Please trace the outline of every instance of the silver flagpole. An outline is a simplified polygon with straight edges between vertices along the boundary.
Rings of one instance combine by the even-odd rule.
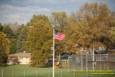
[[[55,77],[55,29],[53,24],[53,66],[52,70],[53,68],[52,77]]]

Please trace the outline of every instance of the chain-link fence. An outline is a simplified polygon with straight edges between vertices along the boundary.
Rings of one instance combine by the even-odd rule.
[[[74,69],[72,68],[79,70],[115,70],[115,55],[109,54],[96,54],[94,55],[88,54],[84,55],[73,55],[69,56],[68,60],[62,60],[62,66],[63,64],[65,68],[66,65],[66,68]]]
[[[92,55],[87,54],[85,55],[72,55],[67,58],[69,59],[61,59],[62,68],[55,68],[55,77],[97,77],[102,77],[103,73],[105,74],[104,77],[115,77],[115,55],[111,54],[98,54]],[[52,77],[52,67],[48,68],[41,68],[35,67],[31,67],[27,65],[12,65],[10,66],[4,67],[0,67],[0,77]],[[92,72],[92,70],[97,70],[101,70],[102,75],[96,74],[97,75],[95,76],[94,76],[95,74],[92,73],[95,73],[95,72]],[[89,70],[88,73],[84,70]],[[97,73],[100,73],[100,71],[96,71],[96,72]],[[114,70],[112,71],[107,71],[109,70]],[[78,72],[81,70],[82,72]],[[82,71],[83,69],[84,71]],[[90,71],[91,73],[89,73]]]

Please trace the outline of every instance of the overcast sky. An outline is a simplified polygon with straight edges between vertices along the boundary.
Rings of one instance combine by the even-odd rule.
[[[0,0],[0,22],[3,23],[13,23],[18,22],[20,24],[28,22],[31,18],[33,14],[44,14],[48,15],[53,11],[65,11],[69,13],[74,12],[80,8],[80,6],[87,2],[94,2],[103,3],[107,4],[110,8],[110,9],[115,10],[115,0]]]

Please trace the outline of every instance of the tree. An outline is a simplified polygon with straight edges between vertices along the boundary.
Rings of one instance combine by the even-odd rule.
[[[0,22],[0,32],[4,31],[3,30],[3,26]]]
[[[76,53],[77,50],[76,45],[77,44],[79,43],[77,43],[79,35],[78,37],[78,35],[80,31],[79,32],[80,28],[79,30],[79,25],[75,18],[73,16],[69,16],[67,19],[66,24],[64,28],[64,32],[66,36],[64,40],[64,47],[65,51],[69,51],[71,53]]]
[[[110,36],[111,36],[111,29],[114,25],[114,21],[113,21],[114,19],[112,15],[111,17],[111,12],[109,8],[104,4],[91,3],[87,3],[85,4],[81,7],[80,11],[75,14],[68,16],[66,16],[66,20],[64,24],[64,32],[66,36],[65,40],[64,40],[65,42],[64,43],[65,51],[69,51],[73,53],[73,52],[76,53],[76,51],[79,51],[80,47],[85,48],[97,48],[102,47],[109,48],[109,46],[111,46],[112,41],[110,40],[112,40]],[[113,34],[114,37],[114,32],[112,32]]]
[[[64,29],[66,22],[67,16],[65,12],[53,12],[52,15],[52,22],[55,27],[55,31],[56,33],[59,32],[63,32],[64,34]],[[65,51],[64,47],[65,49],[64,45],[64,41],[59,42],[61,41],[56,41],[55,43],[55,47],[56,55],[60,56],[59,57],[59,61],[60,61],[60,57],[61,53],[63,53]]]
[[[9,47],[10,44],[8,43],[10,43],[8,39],[7,39],[5,34],[2,32],[0,32],[0,65],[5,64],[7,61],[7,57],[10,51],[9,52],[10,45]]]
[[[17,26],[15,26],[15,28],[12,26],[12,24],[5,24],[3,25],[3,29],[2,32],[4,32],[5,33],[7,38],[10,40],[11,43],[10,43],[10,50],[11,52],[10,53],[15,53],[16,52],[16,41],[17,39],[16,39],[16,32],[12,28],[14,28],[15,29]],[[12,28],[11,27],[12,26]]]
[[[17,37],[15,38],[17,39],[16,42],[16,49],[17,51],[21,51],[25,50],[25,45],[27,33],[27,28],[28,26],[21,25],[18,29],[16,33]]]
[[[35,66],[41,66],[45,64],[45,60],[49,57],[50,54],[51,56],[52,39],[52,31],[50,23],[48,19],[48,17],[39,15],[39,16],[34,15],[31,20],[28,27],[28,31],[26,32],[28,32],[26,40],[26,50],[32,53],[32,65]]]
[[[6,37],[10,38],[14,37],[14,33],[10,27],[9,25],[4,25],[3,30],[3,32],[8,36]]]
[[[84,36],[87,35],[86,37],[89,37],[87,38],[91,40],[89,41],[84,40],[84,41],[87,45],[89,42],[89,47],[92,47],[94,45],[95,48],[98,48],[100,46],[109,47],[106,45],[110,45],[109,43],[111,42],[109,37],[107,35],[111,34],[110,33],[109,31],[111,30],[110,22],[111,16],[110,17],[111,13],[111,12],[108,7],[104,4],[91,3],[90,5],[90,3],[86,3],[86,4],[82,6],[79,12],[77,17],[80,19],[78,20],[86,24],[85,26],[84,24],[84,27],[85,33],[83,34]]]
[[[63,32],[66,21],[67,16],[65,12],[53,12],[52,15],[53,21],[52,22],[55,26],[56,27],[56,31],[60,31]]]

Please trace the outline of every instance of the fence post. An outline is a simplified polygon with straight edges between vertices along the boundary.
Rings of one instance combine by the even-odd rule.
[[[36,72],[36,77],[38,76],[37,73],[37,69],[36,71],[35,74]]]
[[[81,58],[80,56],[81,64],[81,70],[83,70],[83,53],[82,55],[83,48],[80,52]]]
[[[107,53],[107,66],[108,66],[107,70],[111,70],[109,68],[109,55]]]
[[[99,68],[101,71],[101,60],[102,62],[101,57],[103,55],[99,54],[100,59],[99,57],[100,61],[99,59],[100,62],[100,66]]]
[[[60,77],[62,77],[62,68],[59,73],[60,73]]]
[[[24,71],[24,77],[25,77],[25,69]]]
[[[88,53],[87,51],[86,54],[86,70],[88,70],[88,55],[87,57]]]
[[[4,77],[4,70],[2,68],[1,73],[1,77]]]
[[[14,77],[13,74],[14,76],[13,72],[13,68],[11,71],[11,73],[12,75],[10,76]]]
[[[92,53],[93,59],[92,57],[93,61],[93,72],[95,69],[95,65],[94,60],[95,62],[95,58],[94,47],[93,50],[93,55]]]

